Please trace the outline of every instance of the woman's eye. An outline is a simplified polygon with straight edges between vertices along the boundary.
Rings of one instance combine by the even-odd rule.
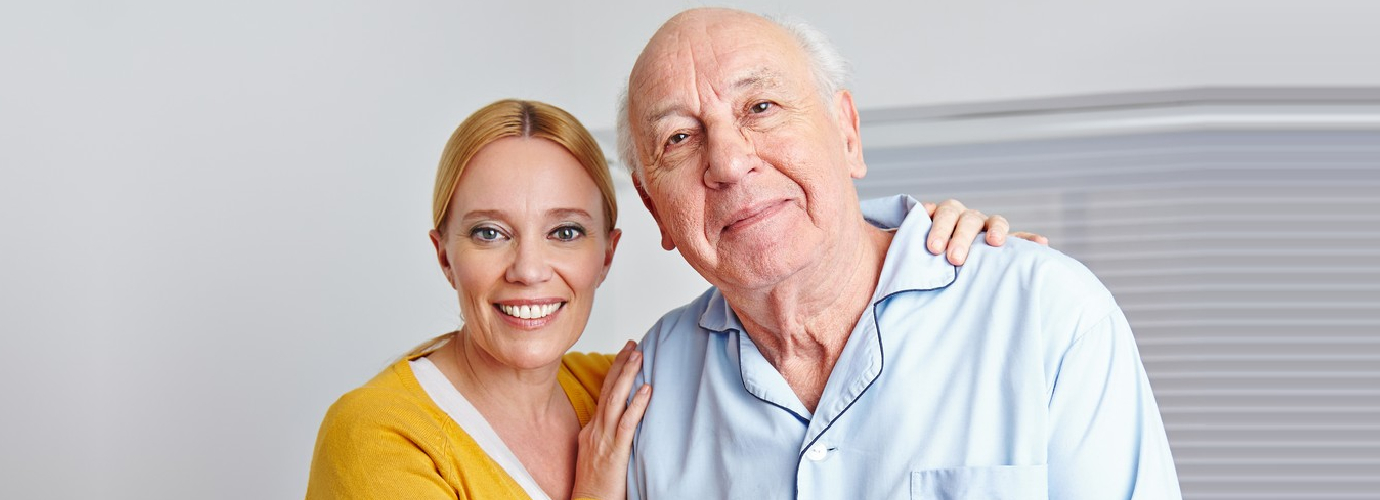
[[[673,145],[678,144],[689,138],[689,135],[684,133],[676,133],[669,137],[667,143]]]
[[[552,231],[551,236],[553,238],[562,241],[572,241],[584,235],[584,231],[578,227],[568,226],[563,226]]]
[[[471,236],[481,241],[489,242],[496,241],[502,238],[502,233],[495,228],[487,227],[479,227],[481,228],[476,228],[471,232]]]
[[[773,104],[767,101],[763,101],[752,105],[750,109],[753,113],[762,113],[766,111],[771,108]]]

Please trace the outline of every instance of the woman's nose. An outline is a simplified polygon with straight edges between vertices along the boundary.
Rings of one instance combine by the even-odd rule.
[[[542,241],[532,241],[528,239],[520,239],[516,245],[514,258],[507,270],[505,277],[509,282],[527,284],[535,284],[544,282],[550,279],[552,275],[552,269]]]

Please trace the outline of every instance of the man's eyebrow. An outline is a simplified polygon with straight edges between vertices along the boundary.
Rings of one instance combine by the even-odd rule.
[[[676,105],[668,105],[650,110],[644,114],[644,123],[654,126],[666,118],[675,115],[683,114]]]
[[[749,74],[734,81],[732,88],[735,90],[741,90],[749,88],[756,88],[758,89],[779,86],[781,81],[777,72],[764,68],[760,68],[754,70]]]

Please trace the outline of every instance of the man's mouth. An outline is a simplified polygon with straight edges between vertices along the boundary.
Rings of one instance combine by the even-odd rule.
[[[755,206],[742,209],[734,213],[730,219],[732,221],[721,230],[724,232],[728,232],[740,229],[766,219],[779,212],[789,200],[778,200],[774,202]]]
[[[494,304],[495,308],[505,315],[521,319],[539,319],[547,317],[561,309],[565,304],[565,302],[554,302],[556,303],[525,305],[516,305]]]

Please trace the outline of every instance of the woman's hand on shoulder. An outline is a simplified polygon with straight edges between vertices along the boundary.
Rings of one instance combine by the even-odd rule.
[[[1000,215],[988,216],[975,209],[969,209],[962,203],[952,198],[938,204],[927,202],[922,204],[932,220],[932,227],[926,244],[928,249],[935,255],[947,252],[948,261],[954,265],[962,265],[966,260],[970,246],[982,231],[988,232],[985,241],[992,246],[1002,246],[1008,235],[1048,246],[1048,239],[1038,234],[1027,232],[1009,232],[1009,224],[1005,218]]]
[[[610,500],[620,500],[626,498],[627,470],[633,436],[649,402],[652,387],[645,385],[640,387],[629,403],[627,396],[642,365],[642,354],[630,340],[617,355],[603,383],[598,407],[591,419],[580,432],[575,481],[571,497]]]

